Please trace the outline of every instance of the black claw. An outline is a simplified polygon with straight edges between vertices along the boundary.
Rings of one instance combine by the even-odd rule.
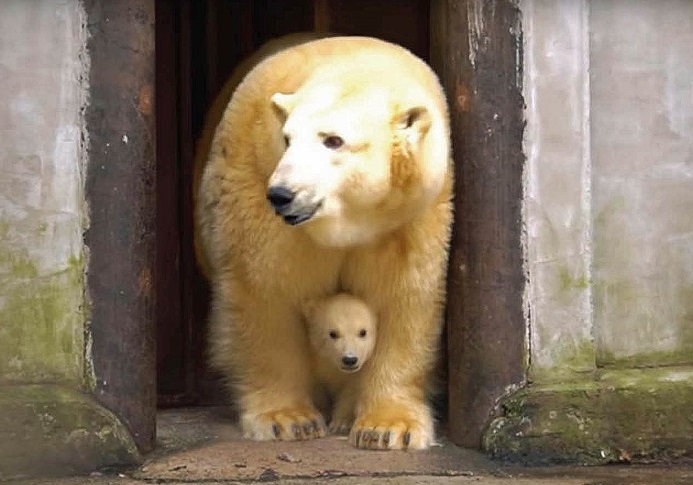
[[[279,427],[276,423],[272,425],[272,432],[275,438],[278,438],[279,436],[280,431]]]
[[[391,433],[392,432],[388,431],[384,433],[383,438],[383,442],[384,446],[389,446],[389,444],[391,436]]]
[[[310,436],[314,433],[317,432],[317,428],[313,425],[315,424],[311,422],[309,423],[305,423],[303,426],[303,430],[306,436]]]
[[[405,447],[408,447],[411,439],[411,435],[408,431],[404,436],[403,438],[403,442]]]

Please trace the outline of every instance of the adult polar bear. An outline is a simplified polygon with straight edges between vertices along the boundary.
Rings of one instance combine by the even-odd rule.
[[[383,449],[426,449],[434,440],[433,418],[425,397],[426,384],[436,357],[440,332],[450,225],[452,188],[447,105],[440,84],[430,68],[404,48],[379,40],[362,37],[332,37],[292,46],[259,62],[237,87],[216,129],[197,192],[196,222],[202,267],[207,269],[212,287],[211,328],[211,359],[234,387],[244,436],[255,439],[308,439],[325,435],[325,423],[310,397],[313,377],[307,333],[301,314],[305,302],[343,291],[363,299],[378,316],[378,338],[374,354],[364,368],[350,440],[357,447]]]

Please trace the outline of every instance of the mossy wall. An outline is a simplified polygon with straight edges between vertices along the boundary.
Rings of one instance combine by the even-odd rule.
[[[522,1],[526,114],[525,149],[527,156],[524,209],[527,282],[525,298],[528,332],[527,386],[501,400],[498,416],[488,428],[483,446],[496,457],[529,463],[587,463],[624,462],[693,456],[693,168],[693,23],[693,3],[684,1],[636,2],[629,0],[526,0]]]
[[[0,385],[16,383],[71,383],[84,385],[86,319],[84,281],[85,249],[82,240],[86,216],[83,188],[84,149],[82,111],[87,100],[86,77],[89,63],[85,55],[86,33],[81,3],[76,0],[63,2],[29,2],[10,0],[0,3],[0,139],[0,304]]]
[[[81,0],[45,1],[3,0],[0,4],[0,197],[0,480],[37,475],[84,474],[103,467],[137,463],[142,459],[128,429],[121,420],[90,395],[92,379],[85,274],[88,256],[83,237],[88,218],[84,189],[87,154],[83,114],[88,102],[89,59],[86,49],[86,17]]]
[[[525,244],[528,278],[526,302],[529,325],[529,376],[536,381],[564,379],[567,372],[582,373],[601,368],[629,368],[641,366],[693,365],[693,95],[693,61],[689,46],[693,44],[692,3],[670,0],[653,3],[618,0],[582,2],[524,0],[523,5],[525,44],[526,149],[527,155],[524,214],[527,230]]]
[[[693,41],[693,2],[667,0],[656,3],[612,1],[590,3],[590,63],[593,220],[593,283],[595,340],[598,366],[665,365],[693,364],[693,57],[690,52]]]

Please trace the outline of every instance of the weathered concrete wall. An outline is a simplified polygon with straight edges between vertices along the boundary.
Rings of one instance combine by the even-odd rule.
[[[0,3],[0,168],[0,385],[15,382],[83,382],[85,321],[83,277],[84,249],[82,236],[85,224],[85,207],[83,191],[84,143],[82,139],[82,113],[87,93],[84,81],[88,68],[85,56],[86,32],[82,7],[78,0],[40,1],[5,0]]]
[[[532,377],[536,379],[543,370],[550,370],[553,376],[557,366],[562,370],[587,370],[593,367],[592,327],[590,273],[592,252],[590,183],[591,178],[589,108],[589,52],[587,6],[585,1],[542,1],[526,0],[523,5],[523,26],[525,38],[525,91],[527,128],[525,132],[525,150],[527,157],[524,214],[527,231],[525,246],[529,282],[526,288]]]
[[[485,447],[494,455],[517,460],[545,463],[572,461],[595,463],[678,457],[693,454],[693,424],[690,412],[693,402],[693,108],[693,2],[685,0],[523,0],[522,6],[525,43],[526,155],[524,217],[526,225],[525,250],[528,281],[525,298],[529,348],[528,387],[502,401],[502,415],[493,421],[485,437]]]
[[[687,0],[633,1],[620,0],[591,2],[591,104],[594,235],[594,317],[598,364],[693,364],[693,2]]]
[[[83,391],[90,389],[93,379],[90,364],[84,272],[87,252],[83,240],[87,218],[84,184],[87,157],[83,111],[87,105],[89,68],[85,14],[81,0],[30,1],[4,0],[0,2],[0,481],[26,475],[85,473],[104,466],[137,463],[141,458],[128,428],[116,416]]]
[[[625,365],[693,364],[693,55],[693,3],[685,0],[650,1],[542,1],[526,0],[523,5],[525,41],[525,86],[528,126],[525,143],[527,155],[525,217],[527,227],[526,250],[529,279],[526,300],[528,310],[532,377],[560,376],[563,371],[577,371],[616,364]]]

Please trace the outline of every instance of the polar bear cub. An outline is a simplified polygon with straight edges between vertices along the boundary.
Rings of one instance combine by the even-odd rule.
[[[331,432],[348,433],[354,418],[354,411],[360,378],[358,372],[372,355],[376,340],[376,317],[372,310],[361,300],[347,293],[340,293],[314,302],[308,306],[305,313],[312,353],[312,368],[319,386],[323,386],[333,404],[332,417],[329,427]]]

